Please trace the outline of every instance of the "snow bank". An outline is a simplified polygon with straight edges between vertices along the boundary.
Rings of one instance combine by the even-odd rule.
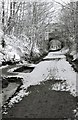
[[[19,103],[17,102],[21,101],[24,96],[28,96],[29,94],[30,93],[25,91],[27,90],[22,89],[18,94],[18,95],[14,97],[10,100],[9,107],[10,107],[15,103]]]
[[[6,61],[7,61],[11,60],[12,62],[12,60],[17,61],[21,60],[20,59],[20,56],[17,51],[18,50],[14,47],[14,43],[12,41],[14,40],[12,39],[6,35],[5,34],[4,39],[6,44],[4,48],[3,49],[0,43],[0,53],[2,54],[2,58],[0,54],[0,60],[1,62],[5,60]]]
[[[5,38],[6,46],[4,50],[5,54],[6,54],[8,59],[12,59],[13,57],[15,60],[19,60],[20,62],[20,60],[24,55],[24,54],[28,51],[24,48],[27,47],[27,43],[24,39],[24,41],[19,39],[12,35],[7,36],[9,35],[5,35],[4,40]],[[8,54],[7,55],[7,53],[8,53]],[[9,57],[10,55],[10,58]]]
[[[4,68],[8,67],[8,65],[4,65],[6,66],[1,66],[0,69],[1,70]]]
[[[3,49],[1,45],[0,50],[0,51],[4,53],[5,55],[3,57],[5,61],[10,61],[8,60],[14,61],[18,61],[22,60],[22,61],[26,58],[30,58],[30,56],[33,42],[32,44],[32,42],[26,35],[22,34],[21,34],[19,38],[18,38],[13,35],[5,35],[4,38],[6,44],[4,48]],[[32,51],[33,55],[33,57],[37,57],[35,56],[39,57],[40,52],[37,45],[35,44]]]
[[[43,58],[45,59],[51,59],[62,58],[66,58],[64,54],[65,54],[70,50],[68,49],[64,48],[59,51],[54,52],[50,52],[46,57]]]
[[[47,59],[54,59],[59,58],[57,59],[61,58],[65,58],[65,55],[59,54],[61,55],[58,55],[53,53],[49,53],[44,59],[44,60]]]
[[[24,63],[26,64],[19,64],[15,66],[17,67],[14,67],[8,70],[7,72],[11,73],[15,71],[13,70],[16,70],[21,67],[23,66],[32,67],[36,67],[36,64],[30,64],[26,62]],[[3,67],[2,66],[2,68],[3,68]],[[1,68],[0,67],[0,69],[1,69]]]
[[[4,48],[4,55],[5,53],[4,58],[6,61],[12,60],[11,61],[14,59],[14,61],[20,61],[20,55],[18,54],[16,49],[13,49],[15,48],[9,45],[5,45],[7,46]]]

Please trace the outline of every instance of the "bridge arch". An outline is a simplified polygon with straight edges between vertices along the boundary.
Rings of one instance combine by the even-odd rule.
[[[65,42],[61,39],[60,35],[52,33],[48,33],[49,45],[49,49],[52,50],[58,50],[62,49],[65,45]]]

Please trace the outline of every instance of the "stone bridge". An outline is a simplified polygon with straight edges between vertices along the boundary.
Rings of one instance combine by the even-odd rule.
[[[64,46],[64,42],[60,39],[62,38],[58,36],[61,36],[59,34],[49,33],[48,32],[49,45],[50,51],[52,51],[56,50],[54,51],[62,49]]]

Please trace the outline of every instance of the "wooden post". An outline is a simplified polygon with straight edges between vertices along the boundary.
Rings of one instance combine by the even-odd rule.
[[[10,17],[12,17],[12,2],[10,2]]]
[[[15,8],[16,2],[13,2],[13,16],[15,13]]]
[[[37,44],[37,3],[35,2],[33,2],[33,47],[36,42]]]

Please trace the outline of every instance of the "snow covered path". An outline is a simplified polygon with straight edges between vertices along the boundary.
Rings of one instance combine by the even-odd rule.
[[[48,59],[53,58],[54,60],[45,61],[41,61],[40,63],[36,65],[35,69],[30,73],[20,73],[19,72],[18,77],[22,77],[23,79],[23,86],[21,86],[22,90],[20,90],[18,94],[10,100],[9,105],[10,106],[19,101],[23,99],[21,98],[24,97],[24,96],[29,94],[30,93],[26,93],[27,88],[31,85],[35,85],[40,84],[40,82],[48,80],[59,80],[57,81],[61,80],[64,81],[60,89],[60,84],[58,84],[56,83],[53,87],[52,89],[55,90],[69,91],[74,95],[76,95],[76,78],[77,74],[74,70],[69,63],[69,62],[66,61],[65,56],[66,55],[61,54],[60,56],[60,51],[58,52],[52,52],[54,53],[50,52],[46,57]]]
[[[42,81],[51,79],[62,80],[66,80],[67,83],[70,88],[68,89],[70,89],[72,93],[76,92],[76,74],[71,66],[66,60],[64,55],[58,56],[60,55],[56,55],[56,57],[61,58],[60,60],[56,59],[58,60],[46,61],[44,61],[40,62],[32,72],[32,73],[25,74],[23,73],[18,74],[23,77],[24,81],[23,80],[25,87],[28,87],[29,85],[33,85],[37,84]],[[54,59],[53,53],[50,53],[50,57],[53,57]]]

